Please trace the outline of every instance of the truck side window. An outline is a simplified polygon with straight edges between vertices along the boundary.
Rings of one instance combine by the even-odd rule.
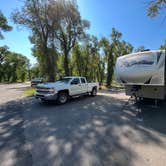
[[[80,83],[80,79],[78,78],[74,78],[71,83],[73,85],[81,84]]]
[[[81,78],[81,83],[84,84],[86,83],[85,78]]]

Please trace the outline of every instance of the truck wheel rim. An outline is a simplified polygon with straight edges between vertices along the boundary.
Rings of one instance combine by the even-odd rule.
[[[60,96],[60,101],[61,103],[65,103],[67,101],[67,97],[63,95],[64,96]]]
[[[93,95],[96,95],[96,90],[94,88],[93,93]]]

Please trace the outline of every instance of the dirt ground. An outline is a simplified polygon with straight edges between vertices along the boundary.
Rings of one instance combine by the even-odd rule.
[[[23,92],[23,90],[30,86],[30,83],[14,83],[12,84],[0,84],[0,103],[1,105],[10,101],[19,99],[23,97],[25,97],[22,92]]]
[[[48,104],[44,104],[33,98],[22,98],[22,91],[26,85],[20,85],[15,88],[14,83],[12,86],[8,85],[0,85],[0,92],[4,91],[0,95],[0,165],[4,166],[15,165],[19,166],[20,165],[28,166],[32,165],[37,166],[49,166],[53,165],[58,166],[138,166],[166,166],[166,102],[161,102],[158,108],[154,108],[151,101],[145,101],[135,104],[125,95],[123,91],[118,92],[101,90],[96,97],[84,97],[73,99],[66,104],[59,106],[53,103]],[[143,111],[138,114],[137,109]]]

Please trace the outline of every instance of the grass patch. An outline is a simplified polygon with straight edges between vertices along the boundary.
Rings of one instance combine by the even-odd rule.
[[[35,91],[35,88],[31,88],[33,87],[29,88],[28,88],[23,91],[24,94],[28,96],[33,96]]]
[[[113,80],[111,84],[112,87],[125,87],[123,85],[119,84],[114,80]]]
[[[102,89],[113,88],[111,87],[120,88],[125,87],[123,85],[119,84],[114,80],[113,79],[110,87],[108,87],[107,88],[106,83],[104,83],[100,86]]]

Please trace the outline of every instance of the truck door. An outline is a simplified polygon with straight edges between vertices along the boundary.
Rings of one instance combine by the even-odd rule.
[[[70,95],[77,95],[82,93],[82,88],[80,82],[80,78],[75,78],[71,81],[70,86]]]
[[[81,77],[81,83],[82,93],[87,93],[88,89],[88,85],[86,79],[83,77]]]

